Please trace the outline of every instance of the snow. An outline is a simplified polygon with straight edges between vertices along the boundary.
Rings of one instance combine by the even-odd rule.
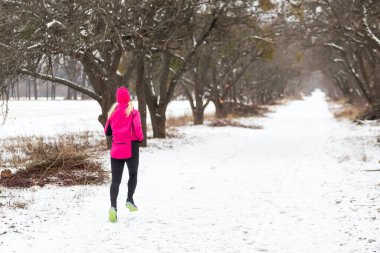
[[[358,73],[357,74],[356,70],[352,65],[351,63],[350,65],[352,74],[358,79],[360,79],[360,77]]]
[[[88,31],[84,29],[80,31],[80,33],[83,37],[87,37],[88,35]]]
[[[340,46],[334,43],[326,43],[323,45],[327,46],[332,47],[340,51],[344,51],[343,47]]]
[[[379,48],[380,46],[380,38],[377,37],[373,32],[370,27],[368,23],[368,15],[367,10],[364,4],[362,5],[363,9],[363,16],[362,20],[365,28],[366,33],[369,38],[376,43]]]
[[[117,75],[122,77],[123,75],[121,72],[120,73],[118,69],[117,71]]]
[[[82,131],[92,131],[101,133],[101,124],[96,120],[101,111],[99,104],[95,101],[62,101],[64,100],[46,101],[41,100],[33,101],[21,101],[9,101],[9,114],[3,127],[0,126],[0,138],[9,136],[28,135],[34,135],[53,136],[59,134]]]
[[[30,46],[26,49],[31,50],[37,48],[41,46],[41,43],[36,43],[38,44],[35,44],[31,46]]]
[[[101,125],[97,119],[102,110],[96,101],[90,100],[79,100],[75,101],[57,100],[53,101],[42,100],[32,101],[20,100],[9,101],[9,114],[3,127],[0,124],[0,138],[22,135],[29,136],[35,135],[40,136],[53,136],[59,134],[64,134],[88,131],[96,133],[99,135],[103,134]],[[173,101],[169,103],[166,114],[167,118],[189,115],[192,115],[190,104],[186,99],[182,101]],[[214,113],[215,109],[214,104],[209,104],[205,110],[206,114]],[[149,112],[147,109],[147,122],[150,122]],[[134,106],[138,109],[138,103],[134,99]]]
[[[65,29],[67,27],[61,23],[61,22],[54,19],[52,21],[46,24],[47,28],[50,28],[55,25],[60,26],[60,27]]]
[[[187,60],[182,56],[178,54],[174,53],[173,55],[177,58],[183,61]],[[172,68],[171,70],[173,70]],[[175,71],[174,70],[174,72],[175,72]]]
[[[345,63],[343,62],[345,61],[339,58],[336,58],[332,60],[335,62],[341,63]]]
[[[0,209],[0,252],[239,252],[343,252],[379,252],[380,205],[379,172],[364,171],[378,168],[378,145],[375,140],[379,132],[379,126],[358,126],[345,121],[338,121],[333,118],[322,92],[317,91],[310,97],[276,107],[276,111],[265,118],[247,118],[238,120],[246,124],[258,124],[264,126],[263,130],[256,130],[230,127],[216,128],[205,126],[189,126],[180,128],[183,138],[160,140],[151,140],[151,147],[141,149],[139,175],[135,198],[139,211],[135,213],[128,213],[123,204],[127,188],[127,177],[125,172],[119,195],[119,222],[113,225],[106,220],[109,206],[109,185],[61,188],[53,186],[30,190],[16,190],[2,189],[2,195],[11,201],[29,200],[30,204],[27,209]],[[104,154],[104,165],[109,168],[108,154]],[[47,111],[57,107],[46,107]],[[44,122],[51,119],[46,115]]]
[[[259,36],[251,36],[248,38],[253,38],[259,40],[269,43],[273,44],[273,40],[272,42],[270,39]]]

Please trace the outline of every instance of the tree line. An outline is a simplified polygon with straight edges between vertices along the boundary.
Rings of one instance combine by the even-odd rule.
[[[270,103],[279,98],[295,92],[302,72],[295,49],[295,38],[291,36],[294,24],[288,20],[296,16],[293,5],[286,3],[279,5],[267,0],[248,1],[208,0],[125,0],[95,1],[73,0],[74,1],[4,0],[0,3],[1,20],[0,25],[0,92],[2,100],[7,101],[10,91],[21,78],[34,78],[64,85],[97,101],[100,105],[102,111],[98,119],[104,126],[108,110],[114,101],[117,87],[126,86],[137,96],[144,132],[146,132],[146,108],[149,108],[154,138],[165,138],[166,108],[175,95],[181,94],[187,98],[191,106],[194,118],[194,124],[203,124],[204,110],[209,103],[215,104],[217,117],[224,117],[229,113],[241,110],[255,111],[255,106]],[[72,64],[80,70],[80,74],[69,74]],[[67,74],[63,77],[59,72],[65,68]],[[83,79],[88,79],[88,85],[84,85]]]
[[[8,93],[9,99],[19,100],[23,98],[29,100],[43,98],[49,100],[54,100],[58,97],[62,97],[66,100],[75,100],[82,99],[80,100],[90,99],[84,93],[80,93],[76,90],[58,83],[53,82],[40,79],[28,76],[22,79],[16,81],[14,85],[11,86]],[[64,64],[60,65],[56,64],[54,65],[55,71],[55,75],[63,78],[68,79],[82,85],[82,87],[91,88],[87,78],[82,68],[78,62],[70,61],[72,62],[63,61]]]
[[[302,20],[303,28],[306,34],[304,42],[309,54],[315,60],[310,66],[312,68],[321,70],[324,74],[332,82],[331,91],[337,97],[345,97],[349,103],[367,105],[373,113],[369,113],[376,118],[380,118],[380,21],[380,1],[372,0],[351,1],[339,0],[305,0],[292,3],[302,10],[304,19]]]

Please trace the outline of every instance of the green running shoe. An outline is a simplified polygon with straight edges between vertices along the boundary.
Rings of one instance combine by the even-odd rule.
[[[109,221],[112,222],[117,222],[117,212],[115,208],[113,207],[111,207],[109,211]]]
[[[126,206],[129,210],[129,211],[134,212],[138,210],[137,206],[135,205],[133,200],[131,199],[127,199]]]

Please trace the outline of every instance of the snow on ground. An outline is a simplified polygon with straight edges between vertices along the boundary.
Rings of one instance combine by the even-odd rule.
[[[356,126],[344,121],[339,123],[332,116],[321,92],[314,92],[313,96],[278,107],[276,112],[265,118],[253,118],[241,119],[243,123],[261,124],[265,129],[257,130],[228,127],[222,128],[212,128],[205,126],[190,126],[179,128],[184,137],[179,139],[153,140],[154,145],[141,151],[138,183],[134,199],[141,210],[130,214],[123,205],[127,187],[127,177],[123,178],[119,196],[119,222],[113,225],[106,220],[109,206],[109,185],[97,186],[60,188],[52,186],[31,190],[12,190],[2,189],[2,198],[20,201],[30,200],[30,204],[27,209],[0,209],[0,252],[238,252],[316,252],[320,253],[339,252],[380,252],[380,184],[380,173],[364,171],[379,168],[378,145],[375,138],[379,133],[379,126]],[[104,164],[109,167],[108,154],[104,155]]]

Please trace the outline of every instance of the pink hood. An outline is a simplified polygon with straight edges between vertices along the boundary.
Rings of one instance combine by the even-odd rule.
[[[129,100],[130,102],[130,97],[128,89],[124,87],[121,87],[117,89],[116,94],[116,99],[119,104],[128,104]]]

